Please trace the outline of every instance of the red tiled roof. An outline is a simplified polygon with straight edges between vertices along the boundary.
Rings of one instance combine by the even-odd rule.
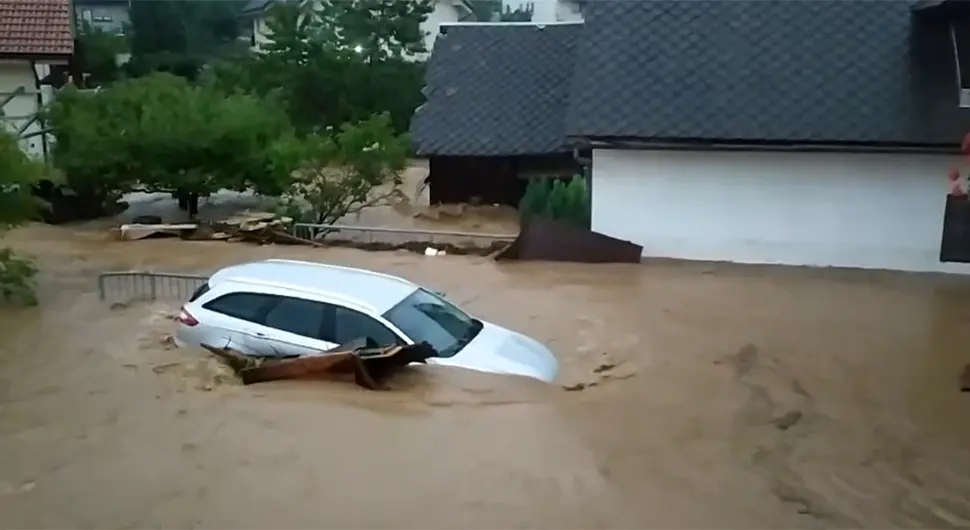
[[[71,55],[73,51],[73,41],[70,0],[0,0],[0,56],[9,54],[50,56],[55,55]]]

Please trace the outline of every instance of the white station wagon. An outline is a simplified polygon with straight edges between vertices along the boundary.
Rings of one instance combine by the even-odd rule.
[[[215,347],[225,347],[247,355],[294,356],[325,355],[327,350],[366,337],[381,345],[429,343],[440,355],[426,360],[430,364],[439,364],[495,373],[527,376],[549,382],[557,375],[558,363],[551,351],[539,342],[524,335],[472,317],[439,295],[401,278],[365,270],[304,261],[272,259],[227,267],[218,271],[196,291],[180,311],[176,341],[180,346],[205,344]]]

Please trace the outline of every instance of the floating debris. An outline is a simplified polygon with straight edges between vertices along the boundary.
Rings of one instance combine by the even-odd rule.
[[[218,348],[207,345],[202,346],[233,369],[245,385],[287,379],[297,379],[320,374],[353,374],[357,385],[372,390],[384,389],[384,383],[393,372],[412,363],[424,363],[428,358],[437,357],[439,353],[427,343],[403,346],[375,347],[369,344],[350,343],[317,355],[286,358],[244,355],[227,348]]]

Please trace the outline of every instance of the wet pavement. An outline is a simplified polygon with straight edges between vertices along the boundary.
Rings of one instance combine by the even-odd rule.
[[[160,240],[109,242],[101,230],[34,226],[9,234],[4,241],[36,256],[42,270],[39,308],[0,311],[0,528],[563,528],[970,527],[970,394],[958,393],[957,377],[969,359],[970,285],[964,279],[882,273],[659,262],[641,265],[497,264],[483,258]],[[227,264],[267,257],[310,259],[392,272],[441,291],[480,317],[523,331],[549,344],[562,360],[561,385],[439,368],[412,369],[392,381],[392,392],[368,392],[350,384],[306,381],[242,387],[202,351],[171,349],[164,341],[173,324],[166,318],[177,302],[113,308],[98,301],[95,278],[100,271],[129,268],[205,273]]]

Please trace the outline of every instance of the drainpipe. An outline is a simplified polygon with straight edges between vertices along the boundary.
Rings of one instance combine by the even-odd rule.
[[[578,146],[574,146],[572,151],[574,160],[578,163],[586,168],[591,167],[592,163],[592,159],[583,157],[580,154],[580,150]]]

